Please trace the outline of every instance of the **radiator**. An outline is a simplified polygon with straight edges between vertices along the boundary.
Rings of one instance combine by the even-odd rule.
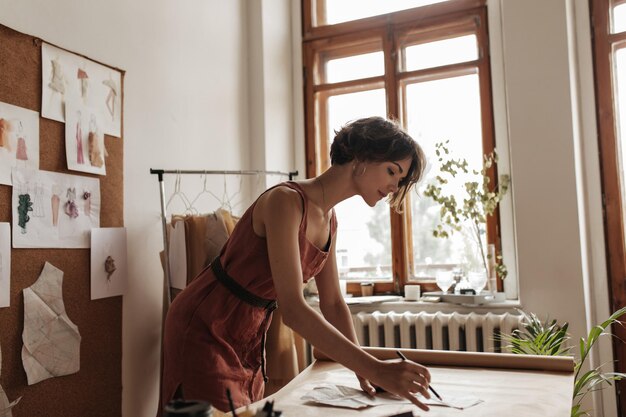
[[[499,339],[500,332],[509,335],[514,329],[522,328],[523,316],[509,313],[497,314],[490,313],[482,314],[471,313],[467,314],[437,312],[433,313],[421,312],[417,313],[407,312],[399,313],[374,311],[376,312],[362,312],[352,315],[359,343],[363,346],[429,349],[459,351],[488,352],[508,352],[507,346],[501,346]]]

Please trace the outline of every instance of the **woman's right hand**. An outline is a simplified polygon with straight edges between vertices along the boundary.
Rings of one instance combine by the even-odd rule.
[[[417,363],[407,360],[393,360],[391,361],[378,361],[377,365],[373,371],[369,381],[387,391],[407,399],[423,410],[428,411],[429,407],[417,399],[415,394],[420,394],[427,399],[431,398],[428,389],[431,378],[430,373],[427,368]]]

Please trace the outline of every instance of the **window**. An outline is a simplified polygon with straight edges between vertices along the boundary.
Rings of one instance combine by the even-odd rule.
[[[455,155],[464,159],[480,170],[483,154],[493,151],[494,145],[486,11],[485,2],[473,0],[382,2],[359,1],[357,6],[346,0],[303,0],[304,27],[303,48],[304,53],[307,177],[318,175],[330,166],[329,149],[335,131],[350,120],[375,115],[397,119],[430,155],[434,155],[435,144],[446,139]],[[376,292],[396,292],[407,282],[416,280],[435,288],[433,281],[435,270],[443,268],[452,268],[460,264],[465,251],[473,249],[462,234],[456,234],[450,239],[434,238],[432,232],[438,221],[439,209],[431,199],[412,193],[403,214],[392,212],[384,202],[370,209],[356,196],[336,206],[339,225],[337,251],[340,256],[340,276],[349,281],[348,291],[357,292],[359,281],[374,281]],[[499,246],[497,213],[488,222],[485,234],[488,242]],[[435,166],[417,190],[421,195],[425,186],[437,173]],[[390,9],[368,9],[369,3],[386,4]],[[414,8],[400,11],[400,2]],[[460,187],[459,183],[452,185],[452,192]],[[359,15],[351,15],[345,11],[356,11]],[[493,182],[495,171],[490,173]]]
[[[624,276],[626,276],[626,247],[624,238],[626,223],[626,179],[624,172],[626,165],[626,0],[591,0],[592,25],[594,37],[594,57],[598,128],[601,163],[604,216],[611,311],[615,311],[626,304],[626,294],[624,290]],[[626,337],[626,331],[623,326],[614,326],[614,348],[616,363],[616,371],[626,372],[626,349],[621,341]],[[619,380],[616,384],[621,415],[626,415],[626,385]]]

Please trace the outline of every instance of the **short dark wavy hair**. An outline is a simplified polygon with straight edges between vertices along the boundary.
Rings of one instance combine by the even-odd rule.
[[[367,117],[350,122],[337,131],[330,150],[331,164],[341,165],[352,162],[393,162],[403,160],[410,157],[412,161],[406,176],[400,183],[397,192],[393,194],[389,200],[389,204],[397,211],[401,211],[403,202],[406,195],[421,178],[423,174],[426,161],[425,154],[419,145],[396,121],[388,120],[381,117]]]

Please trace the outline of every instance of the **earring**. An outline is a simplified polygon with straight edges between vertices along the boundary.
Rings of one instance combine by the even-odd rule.
[[[355,163],[353,166],[353,175],[359,177],[363,175],[366,171],[367,166],[364,164],[362,165],[362,169],[363,168],[361,172],[357,174],[356,172],[356,168],[359,163]]]

